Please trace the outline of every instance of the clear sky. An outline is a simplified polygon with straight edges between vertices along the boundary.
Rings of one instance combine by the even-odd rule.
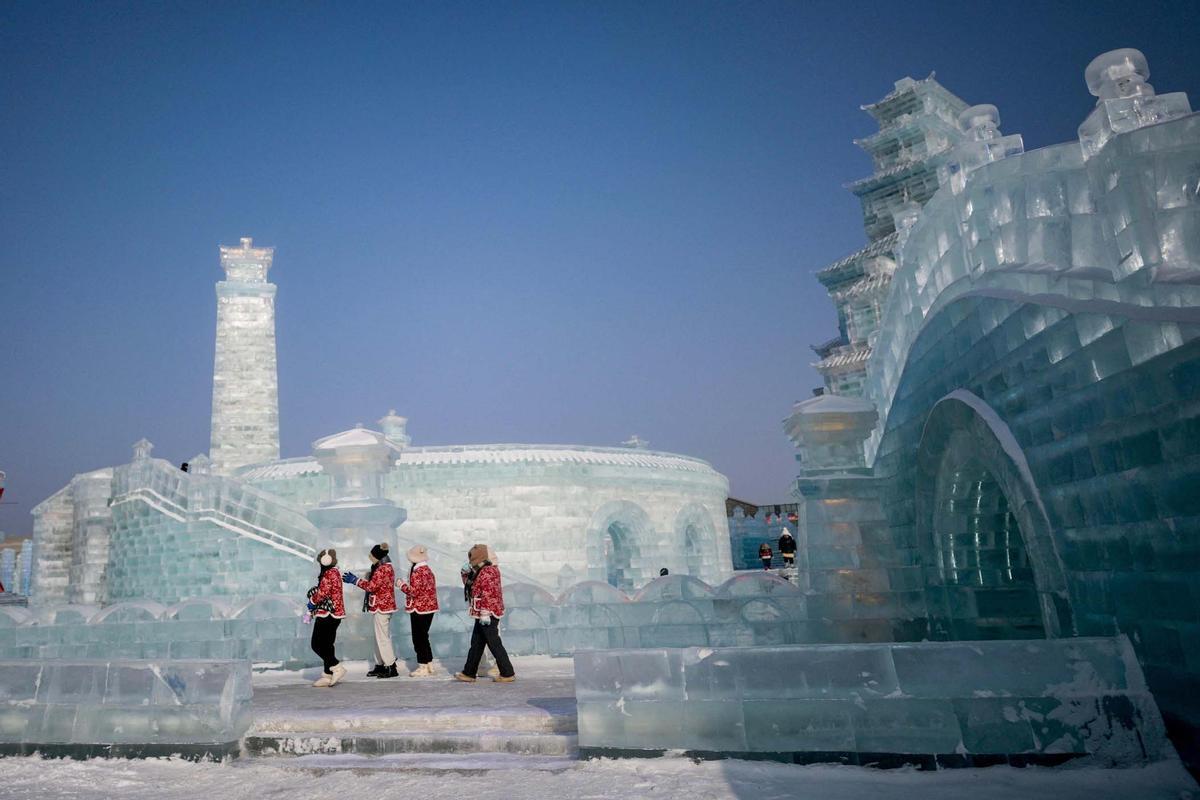
[[[541,442],[613,445],[636,433],[659,449],[700,456],[729,476],[735,497],[783,503],[796,466],[779,422],[819,382],[808,346],[836,333],[832,306],[812,273],[865,243],[858,203],[841,185],[869,173],[869,160],[850,141],[875,129],[859,106],[887,94],[896,78],[930,73],[967,101],[998,104],[1005,133],[1023,133],[1027,149],[1071,139],[1091,106],[1082,69],[1099,52],[1128,45],[1146,52],[1157,91],[1187,91],[1200,104],[1200,7],[1195,3],[865,3],[829,3],[156,3],[8,2],[0,14],[0,466],[10,476],[0,531],[26,533],[29,509],[81,471],[128,461],[131,443],[145,435],[176,463],[208,449],[218,247],[246,235],[275,248],[282,455],[305,456],[315,438],[362,422],[371,425],[391,407],[409,418],[414,444]]]

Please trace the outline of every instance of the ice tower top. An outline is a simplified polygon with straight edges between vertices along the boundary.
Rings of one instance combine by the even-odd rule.
[[[221,265],[226,274],[227,280],[244,283],[264,283],[267,279],[267,273],[272,264],[274,251],[273,247],[254,247],[252,237],[241,237],[239,247],[220,246]]]

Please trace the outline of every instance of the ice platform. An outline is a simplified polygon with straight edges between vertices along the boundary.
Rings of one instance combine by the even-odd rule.
[[[308,684],[317,671],[264,673],[255,676],[255,721],[244,740],[244,754],[252,760],[289,757],[289,765],[320,770],[338,768],[432,772],[476,772],[504,769],[564,770],[576,764],[578,754],[572,659],[534,656],[513,659],[518,678],[513,684],[497,684],[482,676],[474,685],[454,681],[450,674],[459,662],[440,664],[436,677],[382,679],[366,678],[367,663],[347,661],[348,677],[333,689],[314,689]]]
[[[580,753],[584,755],[654,755],[674,749],[701,756],[767,758],[803,763],[827,761],[886,766],[913,764],[924,768],[1003,764],[1055,764],[1077,759],[1107,766],[1128,766],[1174,757],[1160,715],[1126,637],[1072,639],[592,651],[575,654]]]
[[[177,660],[73,661],[64,659],[51,661],[0,660],[0,755],[38,754],[84,758],[98,756],[135,757],[178,755],[191,758],[222,758],[238,754],[241,738],[251,723],[251,675],[248,661]]]

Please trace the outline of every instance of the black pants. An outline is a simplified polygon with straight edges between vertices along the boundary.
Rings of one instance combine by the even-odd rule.
[[[499,620],[493,618],[488,625],[483,625],[476,619],[474,626],[469,651],[463,673],[468,676],[475,677],[480,663],[485,644],[492,654],[502,677],[512,677],[515,672],[507,653],[501,641],[499,631]]]
[[[336,634],[342,620],[328,616],[314,618],[311,648],[322,660],[325,674],[329,674],[333,666],[340,664],[334,653]]]
[[[412,641],[418,663],[422,665],[431,663],[433,659],[429,638],[429,631],[435,614],[431,613],[427,614],[409,613]]]
[[[760,556],[762,561],[764,570],[769,569],[771,563],[772,557],[770,556]]]
[[[784,553],[782,556],[785,566],[794,566],[795,560],[795,553]]]

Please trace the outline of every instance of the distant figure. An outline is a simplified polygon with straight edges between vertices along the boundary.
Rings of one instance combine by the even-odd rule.
[[[180,466],[180,471],[187,473],[189,470],[189,462],[182,462]]]
[[[668,568],[664,567],[660,569],[659,575],[660,577],[667,576],[669,575],[669,571]]]
[[[763,570],[769,570],[773,554],[772,549],[769,543],[764,542],[760,545],[759,552],[759,556],[763,563]]]
[[[787,527],[784,527],[778,542],[778,549],[783,558],[785,568],[790,568],[794,567],[795,563],[796,543]]]

